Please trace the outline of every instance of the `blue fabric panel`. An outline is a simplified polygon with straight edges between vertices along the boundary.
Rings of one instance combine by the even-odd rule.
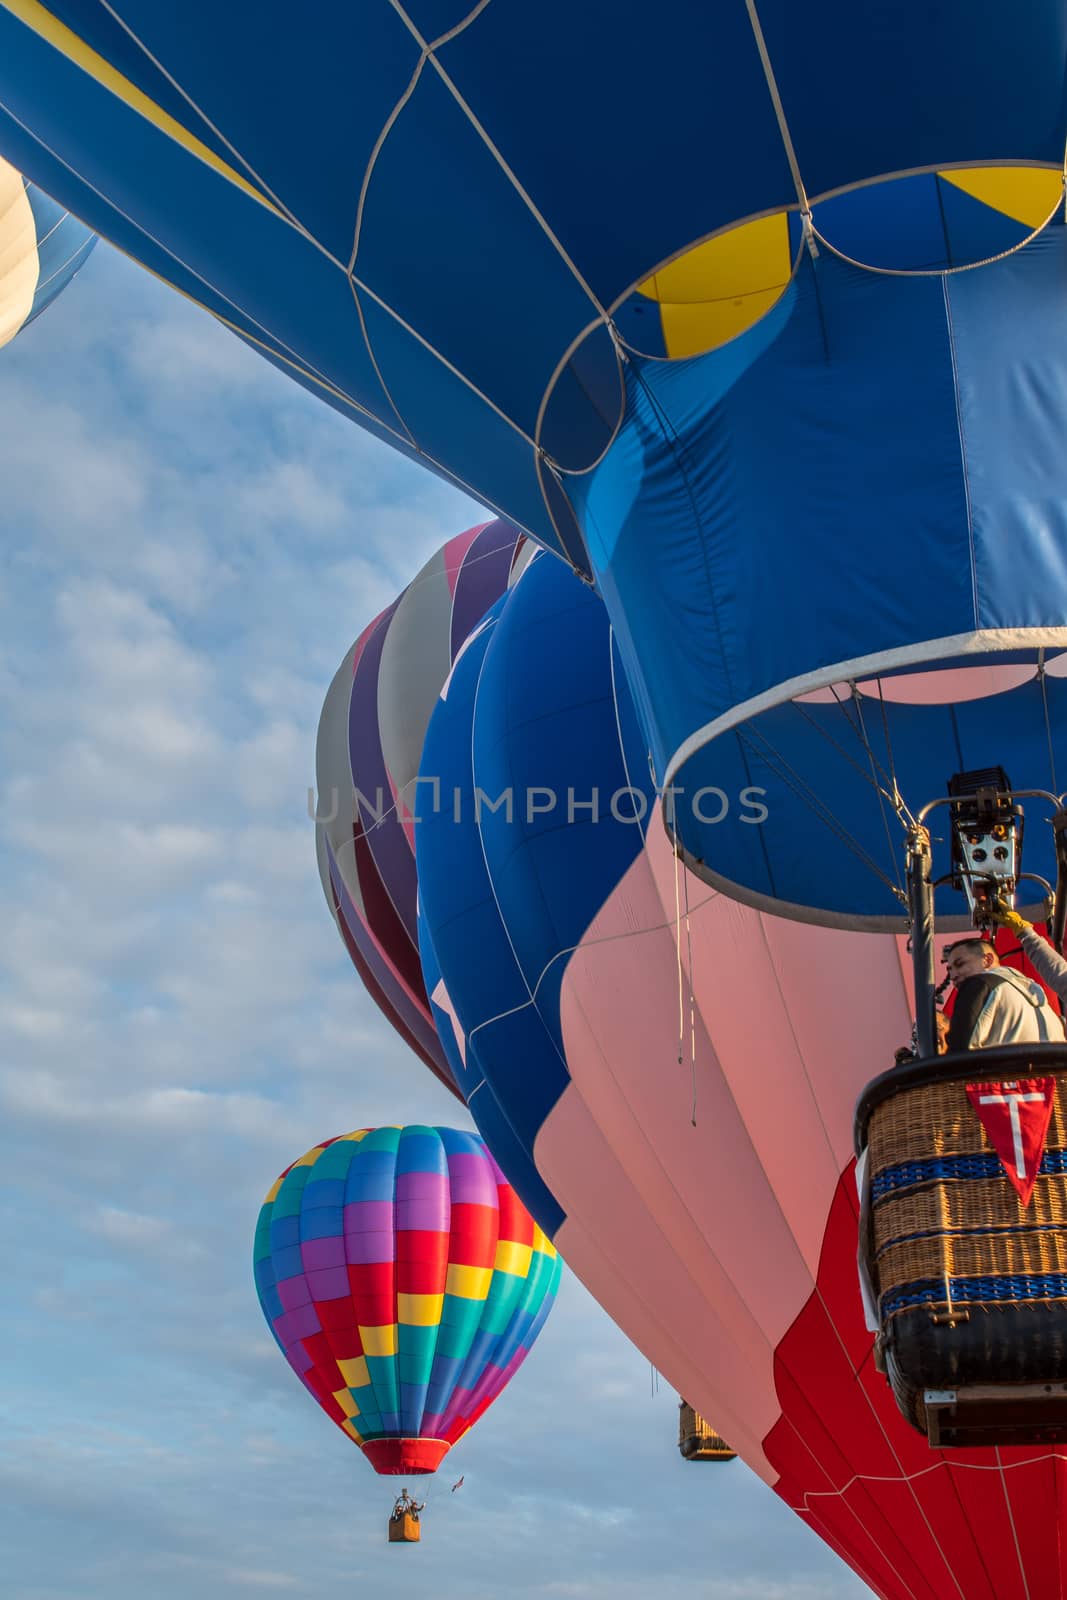
[[[1063,626],[1067,621],[1067,377],[1067,229],[1051,229],[1018,254],[982,271],[959,275],[948,282],[955,356],[959,374],[959,403],[973,527],[976,596],[980,627]]]
[[[650,786],[644,744],[617,658],[614,699],[610,632],[602,603],[556,561],[537,559],[498,611],[499,620],[465,653],[432,720],[424,748],[422,775],[440,774],[443,794],[461,788],[460,824],[447,810],[417,831],[423,928],[420,939],[428,990],[433,994],[441,971],[466,1034],[466,1068],[457,1071],[472,1112],[503,1169],[550,1236],[563,1216],[533,1172],[532,1150],[541,1125],[567,1080],[559,1018],[559,987],[570,952],[642,845],[641,828],[612,820],[608,803],[615,792],[633,782],[646,797]],[[473,782],[492,799],[513,788],[514,812],[481,810],[481,832],[474,826]],[[526,786],[542,786],[561,797],[556,811],[527,821]],[[566,823],[568,786],[578,802],[599,789],[603,813],[596,824],[582,811]],[[443,1039],[452,1029],[443,1012],[434,1010]]]
[[[303,1271],[303,1263],[301,1251],[298,1245],[275,1250],[273,1258],[276,1284],[291,1278],[302,1275]]]
[[[597,459],[609,445],[623,415],[625,394],[621,368],[613,340],[604,326],[588,334],[554,381],[541,418],[540,443],[563,472],[583,471]]]
[[[475,1038],[479,1064],[518,1141],[532,1156],[537,1135],[544,1120],[569,1081],[567,1065],[559,1049],[558,984],[535,1006],[526,994],[522,1009],[501,1015],[492,1004],[489,1021],[482,1023]],[[479,1115],[479,1095],[471,1100],[472,1113]],[[510,1179],[503,1152],[497,1157]],[[488,1008],[490,1002],[488,994],[481,1003]],[[487,1127],[492,1127],[492,1118],[487,1117]]]
[[[474,1135],[466,1131],[447,1128],[436,1129],[445,1156],[456,1155],[483,1154],[481,1146]],[[443,1169],[447,1170],[447,1161]]]
[[[438,1352],[434,1356],[430,1380],[426,1395],[425,1410],[432,1414],[438,1414],[444,1411],[454,1389],[463,1363],[461,1358],[446,1356]]]
[[[234,166],[234,151],[161,67],[154,64],[139,41],[152,41],[152,51],[160,60],[158,30],[166,24],[167,7],[149,3],[111,5],[87,4],[85,0],[50,0],[48,10],[149,98],[225,162]],[[186,43],[179,55],[183,68],[187,65],[195,72],[198,63]],[[197,54],[214,70],[221,64],[214,50],[202,48]],[[173,73],[178,63],[172,49],[168,68]],[[252,42],[246,34],[244,41],[246,52]]]
[[[439,776],[443,803],[440,811],[425,810],[415,833],[421,905],[451,998],[471,1031],[470,1012],[453,986],[456,958],[462,960],[478,993],[490,998],[477,1008],[477,1021],[527,1001],[529,995],[505,936],[500,937],[500,918],[487,877],[480,838],[474,822],[471,768],[471,725],[475,697],[490,634],[488,629],[460,657],[449,685],[447,699],[438,703],[424,741],[420,777]],[[455,821],[451,799],[457,790],[461,796],[460,821]]]
[[[271,1249],[275,1256],[281,1249],[299,1244],[300,1234],[300,1219],[298,1215],[272,1218],[270,1225],[270,1237]]]
[[[796,195],[743,0],[708,7],[705,0],[678,0],[635,16],[560,0],[540,0],[536,6],[488,6],[474,24],[441,49],[441,61],[603,305],[611,303],[676,251],[742,216],[795,203]]]
[[[448,1169],[445,1149],[436,1131],[408,1126],[402,1132],[397,1152],[396,1174],[421,1172],[447,1175]]]
[[[496,899],[528,986],[537,989],[541,1012],[561,1054],[564,1048],[558,1020],[558,992],[569,953],[642,846],[641,829],[612,822],[609,801],[628,781],[620,751],[613,696],[610,632],[602,602],[556,562],[537,561],[512,593],[489,650],[477,707],[474,750],[476,780],[493,796],[511,784],[516,792],[513,822],[501,811],[483,814],[481,831]],[[531,806],[553,802],[552,809],[531,815]],[[594,800],[599,810],[596,819],[586,803]],[[573,820],[568,819],[573,790]]]
[[[102,9],[69,0],[70,25],[231,166],[274,198],[346,265],[352,252],[361,182],[380,131],[408,84],[420,57],[418,45],[393,7],[376,3],[330,8],[330,49],[324,49],[322,33],[286,0],[262,0],[253,16],[242,6],[213,7],[202,31],[193,24],[188,6],[177,7],[160,0],[126,0],[116,8],[145,47],[179,83],[184,94],[168,89],[165,78]],[[209,107],[217,135],[191,107]],[[284,107],[282,115],[264,115],[264,106]]]
[[[566,1215],[560,1203],[547,1187],[537,1170],[532,1153],[532,1143],[525,1144],[510,1120],[501,1094],[517,1082],[517,1072],[513,1072],[503,1083],[500,1094],[488,1081],[468,1105],[475,1122],[512,1186],[532,1216],[549,1238],[554,1238]],[[544,1053],[551,1041],[538,1021],[539,1032],[535,1036],[540,1042],[540,1053],[530,1052],[535,1071],[546,1058]],[[487,1041],[486,1050],[492,1054],[492,1041]],[[534,1028],[531,1021],[527,1028],[528,1034]]]
[[[825,664],[974,627],[966,499],[944,296],[939,278],[872,277],[823,253],[816,264],[807,259],[769,347],[766,322],[721,351],[670,365],[634,362],[627,430],[591,479],[595,521],[619,530],[613,551],[592,550],[630,676],[643,678],[662,750],[670,755],[695,728],[761,691]],[[925,582],[903,581],[915,561]],[[802,625],[818,608],[818,626]]]
[[[814,220],[820,234],[838,250],[865,264],[893,270],[931,271],[989,259],[1021,243],[1032,230],[929,173],[853,190],[818,205]]]
[[[362,301],[369,341],[383,370],[389,373],[390,393],[423,454],[470,472],[469,480],[493,507],[508,507],[508,516],[550,549],[558,550],[559,542],[546,510],[537,478],[534,452],[530,443],[480,400],[469,387],[426,351],[415,338],[365,296]]]
[[[340,1237],[344,1233],[343,1206],[339,1205],[331,1207],[324,1207],[309,1211],[304,1209],[301,1214],[301,1241],[306,1242],[314,1239]]]
[[[416,1437],[420,1433],[428,1385],[408,1382],[401,1378],[399,1385],[400,1407],[400,1421],[399,1432],[406,1437]],[[398,1365],[402,1370],[403,1358],[399,1358]]]
[[[923,174],[889,183],[866,186],[820,203],[814,220],[819,231],[834,246],[859,261],[893,269],[909,270],[938,268],[946,265],[949,251],[936,176]]]
[[[498,165],[436,72],[425,71],[380,151],[365,203],[357,275],[532,437],[540,404],[563,348],[595,317],[597,308]]]
[[[538,1012],[532,1006],[489,883],[480,836],[474,824],[471,726],[475,699],[493,624],[464,652],[451,679],[447,699],[440,701],[427,731],[420,775],[440,777],[444,808],[438,813],[426,812],[416,831],[420,889],[420,944],[428,993],[433,996],[442,969],[437,951],[445,951],[449,995],[466,1034],[466,1065],[461,1061],[450,1019],[435,1005],[435,1020],[470,1110],[504,1172],[531,1213],[551,1237],[564,1215],[536,1172],[532,1156],[533,1140],[546,1112],[566,1082],[566,1073]],[[461,821],[454,821],[451,796],[459,789]],[[485,1080],[487,1059],[502,1088]],[[486,1021],[502,1012],[512,1013],[489,1028]],[[505,604],[502,600],[489,615],[493,623]]]
[[[394,1196],[396,1163],[394,1152],[386,1150],[365,1150],[361,1148],[359,1154],[350,1167],[345,1186],[345,1204],[365,1200],[392,1200]]]
[[[1062,161],[1067,17],[1059,0],[1035,0],[1025,7],[1005,7],[1000,0],[955,0],[918,9],[889,0],[822,0],[817,6],[798,6],[791,0],[759,0],[758,12],[805,187],[811,196],[880,174],[963,163],[1029,159],[1059,166]]]
[[[312,1170],[313,1175],[305,1187],[303,1203],[303,1211],[305,1216],[310,1209],[326,1207],[337,1208],[345,1203],[345,1178],[324,1179],[317,1176],[318,1162]]]
[[[457,1387],[465,1389],[472,1388],[481,1376],[487,1364],[492,1358],[493,1352],[500,1336],[480,1327],[475,1335],[464,1363]]]
[[[273,1336],[280,1349],[284,1350],[284,1346],[274,1331],[273,1323],[284,1314],[284,1307],[276,1287],[264,1287],[259,1290],[259,1295],[262,1306]]]
[[[404,10],[423,38],[430,45],[465,21],[474,9],[469,0],[405,0]]]
[[[949,245],[948,265],[985,261],[1022,243],[1032,230],[1028,227],[982,203],[951,182],[937,179],[938,197],[945,221],[945,230]],[[1055,226],[1063,227],[1062,211]]]

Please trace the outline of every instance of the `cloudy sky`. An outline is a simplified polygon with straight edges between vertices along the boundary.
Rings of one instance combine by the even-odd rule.
[[[446,1463],[418,1549],[388,1548],[384,1520],[393,1494],[298,1385],[267,1332],[253,1290],[249,1250],[260,1201],[277,1172],[319,1139],[377,1121],[460,1121],[457,1105],[403,1049],[359,987],[322,900],[307,805],[319,705],[353,637],[443,540],[480,518],[476,506],[361,435],[142,272],[101,246],[68,293],[0,356],[0,1081],[3,1362],[0,1366],[0,1547],[6,1600],[220,1600],[333,1595],[656,1600],[851,1600],[868,1593],[746,1469],[685,1466],[675,1451],[676,1399],[573,1279],[565,1278],[559,1304],[518,1380]]]

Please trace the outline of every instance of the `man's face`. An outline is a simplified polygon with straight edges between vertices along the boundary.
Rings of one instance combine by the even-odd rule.
[[[956,987],[971,976],[981,973],[987,965],[987,953],[980,946],[968,944],[951,949],[945,956],[945,962],[948,973]]]

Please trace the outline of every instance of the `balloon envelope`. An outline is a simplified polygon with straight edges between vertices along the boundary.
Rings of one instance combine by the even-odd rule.
[[[450,1129],[412,1126],[360,1130],[316,1146],[284,1172],[267,1195],[257,1224],[254,1257],[257,1292],[271,1331],[293,1369],[324,1410],[360,1447],[379,1474],[429,1473],[494,1400],[524,1360],[551,1307],[561,1274],[558,1255],[516,1197],[478,1135]]]
[[[505,591],[531,546],[508,524],[495,521],[472,528],[450,541],[428,561],[393,604],[363,631],[334,677],[320,717],[317,748],[319,810],[316,838],[320,877],[328,904],[353,963],[369,993],[403,1039],[453,1092],[459,1093],[432,1020],[419,961],[414,824],[420,807],[434,804],[434,794],[419,793],[417,778],[426,726],[455,659],[493,601]]]
[[[560,483],[597,462],[616,432],[639,449],[642,425],[629,413],[652,362],[703,352],[772,313],[801,253],[799,219],[812,219],[830,248],[878,269],[932,271],[1011,250],[1055,208],[1067,134],[1067,32],[1058,0],[1005,10],[999,0],[973,0],[962,27],[954,7],[855,7],[844,0],[711,6],[668,0],[655,13],[622,6],[605,30],[595,9],[562,0],[473,8],[463,0],[418,0],[300,13],[276,4],[258,31],[198,0],[175,10],[163,0],[87,1],[75,7],[0,9],[0,149],[123,248],[213,311],[275,361],[379,436],[454,478],[584,569],[595,562]],[[639,103],[620,116],[619,83],[640,83]]]
[[[84,263],[96,242],[93,234],[11,166],[0,159],[0,346],[9,342],[60,294]]]

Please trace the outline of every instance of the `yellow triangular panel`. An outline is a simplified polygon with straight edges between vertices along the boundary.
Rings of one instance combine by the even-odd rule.
[[[940,173],[940,177],[985,204],[1031,229],[1039,228],[1050,216],[1063,192],[1063,177],[1061,171],[1026,167],[986,167],[966,170],[953,170]]]
[[[671,358],[693,355],[717,347],[754,325],[778,299],[789,282],[791,270],[788,218],[784,212],[741,225],[694,247],[638,286],[641,294],[660,303],[665,350]]]

